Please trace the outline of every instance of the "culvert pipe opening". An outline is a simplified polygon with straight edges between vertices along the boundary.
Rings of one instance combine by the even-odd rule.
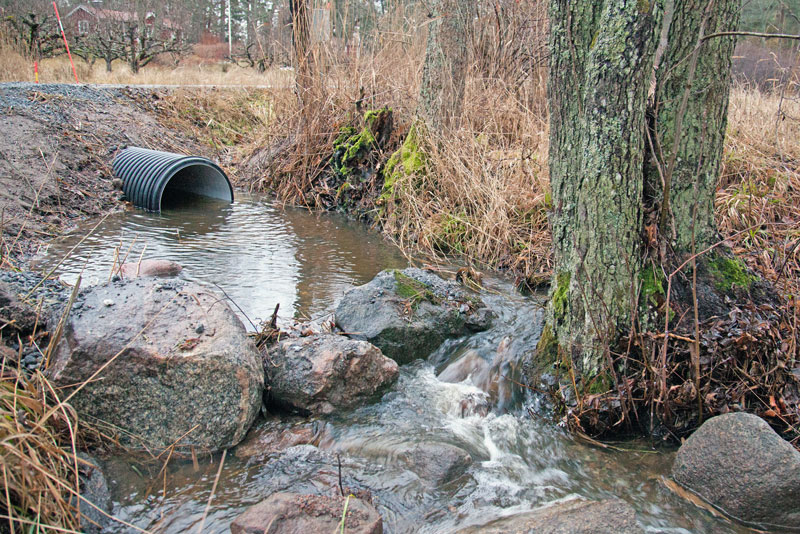
[[[159,212],[163,206],[190,201],[192,196],[202,196],[230,202],[234,200],[233,189],[228,178],[221,168],[209,159],[198,156],[189,156],[134,147],[128,147],[118,153],[113,162],[113,174],[123,181],[123,190],[127,199],[136,206],[150,211]]]

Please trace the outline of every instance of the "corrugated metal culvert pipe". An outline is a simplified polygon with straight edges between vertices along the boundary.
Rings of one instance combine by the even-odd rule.
[[[207,158],[196,156],[189,156],[134,147],[128,147],[118,153],[113,162],[113,174],[122,180],[125,197],[136,206],[150,211],[159,212],[166,192],[170,196],[178,197],[192,194],[234,202],[233,189],[228,178],[220,167]]]

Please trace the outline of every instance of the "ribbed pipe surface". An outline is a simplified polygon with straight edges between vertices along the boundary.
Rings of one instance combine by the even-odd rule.
[[[118,153],[113,162],[113,174],[123,181],[123,190],[127,199],[138,207],[157,212],[161,211],[161,205],[165,190],[169,190],[177,195],[188,193],[234,202],[233,189],[223,170],[209,159],[197,156],[189,156],[134,147],[128,147]]]

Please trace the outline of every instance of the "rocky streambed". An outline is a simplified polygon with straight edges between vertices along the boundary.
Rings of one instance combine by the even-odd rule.
[[[73,402],[89,420],[101,424],[137,453],[115,451],[95,455],[110,492],[109,513],[124,522],[104,522],[108,532],[134,532],[131,526],[157,532],[332,532],[345,516],[345,532],[431,533],[484,532],[749,532],[747,528],[692,503],[673,479],[705,496],[711,503],[749,522],[797,525],[799,456],[756,420],[734,414],[712,420],[679,451],[641,441],[603,448],[577,441],[553,423],[545,401],[533,391],[520,386],[520,364],[535,348],[541,329],[543,296],[518,294],[508,280],[488,277],[476,293],[453,281],[455,270],[403,269],[405,262],[391,248],[341,220],[279,212],[257,197],[246,197],[222,212],[205,209],[206,214],[120,214],[63,262],[70,240],[55,244],[39,264],[41,269],[60,261],[63,278],[97,281],[77,298],[49,373],[64,387],[87,382]],[[115,248],[134,258],[151,255],[184,265],[177,277],[109,281]],[[243,324],[267,318],[279,301],[284,329],[292,332],[267,350],[257,351]],[[64,292],[50,282],[43,287],[57,319]],[[31,285],[25,276],[7,279],[11,298]],[[315,319],[310,327],[287,328],[304,315]],[[215,221],[199,234],[191,230],[205,217]]]

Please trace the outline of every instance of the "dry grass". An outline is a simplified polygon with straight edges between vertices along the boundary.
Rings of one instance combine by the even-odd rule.
[[[420,149],[424,156],[425,172],[402,176],[394,186],[381,220],[385,230],[407,248],[432,255],[453,254],[481,264],[510,270],[526,280],[535,283],[549,278],[550,262],[547,211],[549,200],[549,184],[547,176],[547,127],[545,115],[528,110],[523,103],[525,98],[498,82],[472,79],[468,86],[465,110],[460,129],[430,136]]]
[[[93,65],[78,58],[74,58],[79,81],[83,83],[131,85],[197,85],[290,87],[293,79],[293,71],[276,68],[272,68],[263,73],[251,68],[244,68],[225,62],[206,64],[189,61],[185,64],[171,65],[166,62],[148,65],[137,74],[133,74],[127,64],[119,60],[114,62],[112,72],[107,72],[103,61],[97,61]],[[33,62],[18,53],[8,46],[0,46],[0,82],[11,82],[15,81],[34,82]],[[68,58],[63,56],[44,59],[39,63],[39,83],[74,83],[74,78]]]
[[[730,240],[736,253],[742,256],[750,266],[778,287],[784,295],[797,297],[800,293],[800,96],[789,97],[738,88],[732,92],[723,167],[716,202],[718,224],[722,235]]]
[[[68,405],[49,416],[50,408],[54,403],[53,390],[40,372],[28,377],[17,369],[9,368],[4,365],[0,387],[0,432],[2,439],[0,450],[0,462],[5,490],[0,500],[1,521],[10,527],[10,532],[29,531],[31,523],[43,530],[58,528],[75,530],[79,528],[74,500],[70,501],[70,494],[75,492],[79,462],[76,456],[75,439],[78,419]]]

